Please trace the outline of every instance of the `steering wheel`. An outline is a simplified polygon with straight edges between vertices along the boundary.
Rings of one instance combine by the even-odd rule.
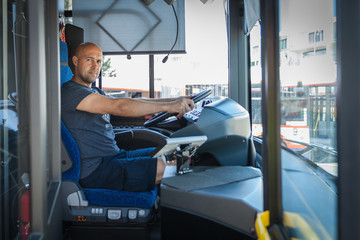
[[[146,127],[151,127],[164,120],[172,116],[178,115],[176,114],[178,113],[174,113],[162,112],[158,114],[145,122],[144,125]],[[212,91],[211,89],[208,89],[192,96],[190,99],[192,99],[194,103],[196,103],[200,101],[210,95]]]
[[[17,92],[11,92],[13,93],[9,93],[8,98],[14,105],[17,105],[18,101],[18,96]]]

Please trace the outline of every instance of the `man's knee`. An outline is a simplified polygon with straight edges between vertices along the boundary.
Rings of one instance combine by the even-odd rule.
[[[156,182],[154,183],[159,184],[160,184],[161,181],[164,173],[165,169],[166,166],[164,162],[163,162],[161,157],[159,157],[157,161],[157,167],[156,178]]]

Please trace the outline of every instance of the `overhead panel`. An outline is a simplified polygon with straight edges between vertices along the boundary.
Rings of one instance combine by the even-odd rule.
[[[168,53],[176,41],[175,45],[172,52],[185,53],[185,23],[184,0],[178,0],[172,5],[168,5],[164,0],[155,0],[149,6],[140,0],[73,0],[73,24],[84,29],[84,40],[98,44],[102,49],[104,53],[113,54],[153,54]],[[174,7],[175,13],[172,7]]]

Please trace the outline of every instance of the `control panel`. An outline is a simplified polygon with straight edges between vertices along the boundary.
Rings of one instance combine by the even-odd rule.
[[[125,207],[104,207],[91,206],[87,207],[75,207],[69,208],[72,214],[71,221],[84,222],[115,222],[126,223],[130,222],[137,223],[143,223],[147,222],[151,219],[152,215],[152,210],[150,209],[133,207],[129,208]]]

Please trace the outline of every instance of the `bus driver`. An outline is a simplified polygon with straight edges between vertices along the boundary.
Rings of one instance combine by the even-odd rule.
[[[98,76],[102,65],[102,51],[96,44],[87,42],[79,45],[72,59],[74,64],[74,74],[72,79],[64,84],[61,89],[61,100],[62,120],[67,127],[77,143],[80,151],[81,165],[80,184],[87,188],[99,188],[114,189],[124,191],[145,191],[153,189],[155,185],[160,183],[166,166],[162,158],[152,158],[148,155],[154,149],[139,149],[132,151],[120,150],[116,143],[114,131],[110,121],[110,114],[120,116],[135,117],[162,112],[177,113],[178,119],[185,113],[193,109],[194,105],[193,101],[186,97],[166,99],[149,99],[113,98],[106,96],[100,89],[92,88],[92,84]]]

